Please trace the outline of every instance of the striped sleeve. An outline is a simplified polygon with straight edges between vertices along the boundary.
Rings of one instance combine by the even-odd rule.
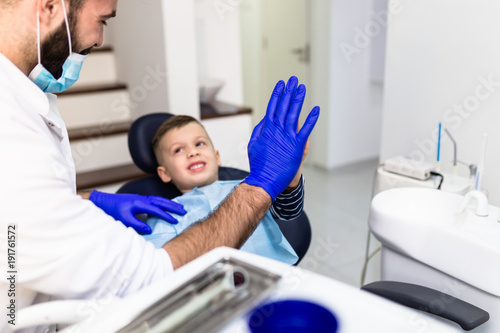
[[[277,196],[270,210],[273,217],[283,220],[291,220],[299,216],[303,210],[304,198],[304,180],[302,175],[298,185],[291,193],[284,194],[284,192]]]

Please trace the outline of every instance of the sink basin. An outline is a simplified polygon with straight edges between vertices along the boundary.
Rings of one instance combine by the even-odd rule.
[[[215,102],[216,96],[224,85],[224,81],[216,79],[202,79],[199,83],[199,94],[200,102],[208,104]]]
[[[463,211],[458,213],[465,196],[439,190],[424,188],[397,188],[384,191],[375,196],[372,202],[369,223],[370,229],[377,239],[385,246],[496,296],[500,298],[500,223],[496,221],[500,211],[498,207],[488,205],[489,216],[483,217],[476,215],[476,202],[470,202]]]

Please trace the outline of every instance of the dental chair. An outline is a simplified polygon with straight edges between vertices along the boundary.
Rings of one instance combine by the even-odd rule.
[[[131,156],[136,166],[145,172],[150,175],[144,178],[133,180],[123,185],[116,193],[124,193],[159,196],[172,199],[183,194],[171,183],[164,183],[157,175],[156,169],[158,165],[152,147],[152,140],[156,131],[163,122],[172,116],[172,114],[166,113],[151,113],[143,116],[134,121],[129,131],[128,138],[128,145]],[[303,211],[296,219],[289,221],[275,220],[283,234],[295,251],[299,258],[295,266],[299,263],[306,253],[310,245],[311,239],[311,227],[306,213]],[[239,169],[228,167],[219,167],[219,180],[235,180],[244,179],[249,173]]]

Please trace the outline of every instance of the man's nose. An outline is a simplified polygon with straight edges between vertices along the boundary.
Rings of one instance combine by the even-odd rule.
[[[104,28],[101,28],[100,31],[98,38],[96,41],[96,44],[95,42],[94,47],[99,47],[103,45],[104,39]]]

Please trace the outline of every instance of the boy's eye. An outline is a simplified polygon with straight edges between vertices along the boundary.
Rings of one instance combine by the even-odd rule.
[[[198,146],[196,147],[201,146],[205,145],[205,143],[200,141],[201,142],[199,142],[195,145]]]
[[[103,20],[102,19],[101,24],[104,24],[102,25],[107,26],[107,21]]]
[[[178,148],[174,149],[174,154],[176,154],[182,152],[182,148]]]

